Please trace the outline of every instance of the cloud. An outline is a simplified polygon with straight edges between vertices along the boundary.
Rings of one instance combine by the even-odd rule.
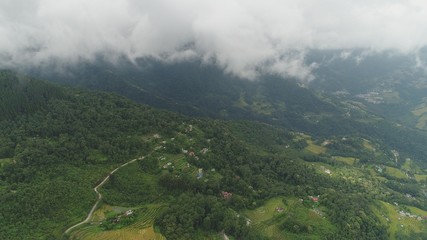
[[[344,59],[355,48],[382,51],[390,49],[404,53],[416,52],[427,44],[427,3],[423,0],[361,0],[357,1],[343,0],[190,0],[116,0],[112,1],[88,0],[0,0],[0,67],[29,66],[48,64],[52,62],[74,63],[83,60],[93,60],[100,55],[106,56],[112,61],[126,55],[131,61],[141,57],[154,57],[168,62],[183,61],[194,58],[201,58],[205,63],[217,64],[227,72],[245,78],[254,79],[265,72],[307,80],[312,79],[311,70],[316,66],[305,64],[305,53],[310,49],[345,49]]]

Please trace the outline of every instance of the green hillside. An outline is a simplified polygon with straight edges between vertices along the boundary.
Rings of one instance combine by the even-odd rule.
[[[0,239],[141,239],[223,239],[225,234],[231,239],[425,239],[427,223],[423,219],[427,204],[425,197],[426,183],[423,177],[427,172],[418,158],[426,154],[422,144],[427,138],[406,128],[400,128],[368,114],[350,123],[357,123],[344,136],[333,131],[327,134],[320,134],[321,130],[310,132],[310,126],[347,126],[345,121],[339,118],[329,123],[339,103],[329,103],[303,89],[295,88],[314,102],[322,100],[324,108],[317,109],[304,103],[287,102],[273,106],[274,112],[281,108],[302,119],[311,111],[317,113],[308,118],[304,133],[299,132],[295,121],[290,128],[268,121],[264,123],[246,120],[232,121],[192,118],[138,104],[117,95],[62,87],[35,80],[21,82],[12,72],[3,72],[3,86],[13,89],[16,105],[6,104],[9,114],[0,121]],[[87,222],[65,233],[67,229],[84,220],[97,200],[94,186],[99,186],[102,199]],[[236,100],[247,103],[238,107],[247,107],[252,101],[238,95]],[[41,100],[35,105],[26,100],[33,96]],[[1,99],[9,100],[12,96],[4,91]],[[30,111],[22,111],[15,106],[29,107]],[[269,94],[261,93],[258,98],[265,98]],[[409,138],[420,141],[405,143]],[[275,100],[264,100],[264,105]],[[103,186],[99,184],[109,176]],[[401,210],[405,215],[398,219]],[[273,91],[269,88],[258,91]]]

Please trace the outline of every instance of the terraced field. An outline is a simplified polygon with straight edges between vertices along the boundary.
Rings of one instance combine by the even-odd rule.
[[[111,230],[103,230],[101,227],[101,223],[105,218],[104,214],[101,214],[100,211],[107,210],[115,210],[125,209],[120,207],[102,206],[94,215],[90,224],[83,226],[72,233],[70,239],[89,240],[137,240],[144,239],[161,240],[165,239],[162,235],[154,230],[153,225],[155,219],[160,213],[164,206],[160,205],[152,204],[138,208],[134,208],[135,214],[137,214],[137,219],[135,223],[121,229]]]
[[[389,229],[388,230],[390,234],[390,239],[396,239],[396,235],[404,235],[408,236],[411,232],[420,233],[424,233],[427,238],[427,222],[424,220],[419,220],[413,217],[404,216],[398,212],[400,211],[399,207],[379,200],[379,204],[377,208],[374,208],[374,212],[375,212],[383,224],[387,225]],[[417,208],[413,207],[407,207],[413,215],[426,216],[427,212]]]
[[[129,229],[125,228],[117,230],[107,231],[103,231],[99,232],[92,229],[88,229],[84,231],[80,235],[75,235],[70,239],[93,240],[139,240],[143,239],[150,240],[165,240],[166,238],[159,233],[155,232],[152,226],[142,229]]]

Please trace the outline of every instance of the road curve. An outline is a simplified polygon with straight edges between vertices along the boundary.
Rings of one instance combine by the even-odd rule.
[[[77,227],[81,225],[89,222],[92,217],[93,214],[102,198],[102,194],[100,193],[99,193],[98,189],[104,185],[108,180],[112,174],[113,174],[118,170],[123,167],[138,160],[141,160],[145,157],[143,157],[139,158],[133,159],[121,165],[113,170],[104,178],[102,182],[97,185],[94,189],[95,192],[97,193],[98,197],[97,201],[96,201],[86,218],[86,219],[72,226],[65,231],[64,234],[67,234],[72,230]]]

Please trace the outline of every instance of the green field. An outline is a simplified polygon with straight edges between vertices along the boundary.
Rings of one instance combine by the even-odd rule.
[[[293,197],[289,198],[277,197],[269,200],[262,206],[256,209],[244,211],[247,218],[251,220],[253,227],[261,232],[271,239],[320,239],[329,233],[333,233],[336,229],[327,219],[322,211],[321,215],[313,210],[305,206],[296,198]],[[283,225],[290,223],[288,222],[303,224],[309,229],[309,232],[297,233],[291,232],[284,229]],[[276,210],[280,208],[284,208],[282,212]]]
[[[394,177],[404,179],[408,178],[407,177],[405,173],[399,169],[392,167],[386,167],[385,169],[386,174],[387,174]]]
[[[426,116],[425,114],[421,116],[418,120],[416,126],[416,128],[423,129],[426,127],[427,121],[427,114]]]
[[[396,104],[402,102],[402,99],[400,97],[398,92],[384,92],[382,96],[385,102],[389,104]]]
[[[255,223],[261,222],[270,219],[276,215],[278,215],[278,213],[274,210],[278,207],[284,208],[286,211],[286,206],[283,202],[281,197],[277,197],[269,200],[262,206],[254,210],[247,211],[246,214],[249,219]]]
[[[349,165],[353,165],[356,161],[358,159],[351,157],[347,157],[337,156],[333,156],[332,159],[337,161],[345,163]]]
[[[427,174],[415,174],[415,179],[418,181],[423,181],[427,180]]]
[[[426,104],[422,104],[412,111],[412,114],[418,117],[417,124],[416,122],[416,127],[420,129],[424,129],[426,127],[427,121],[427,108]]]
[[[153,229],[154,220],[161,212],[163,208],[163,205],[155,204],[151,204],[133,209],[137,215],[137,220],[132,224],[121,229],[109,230],[102,230],[102,223],[106,218],[106,213],[110,211],[119,212],[124,212],[129,208],[119,207],[115,207],[107,205],[102,205],[94,214],[90,223],[85,225],[80,228],[73,231],[70,236],[70,239],[94,240],[97,239],[105,240],[122,239],[131,239],[129,240],[138,239],[146,239],[161,240],[165,239],[162,235]]]
[[[414,109],[412,112],[414,115],[419,117],[424,114],[427,113],[427,108],[426,104],[421,104],[421,105]]]
[[[374,151],[374,147],[372,146],[371,142],[367,141],[369,140],[363,139],[363,143],[362,143],[365,148],[370,151]]]
[[[327,149],[325,147],[318,145],[316,145],[313,141],[310,136],[306,135],[302,135],[302,138],[305,139],[308,145],[305,149],[313,153],[318,154],[325,153]]]
[[[425,233],[427,237],[427,224],[425,220],[420,221],[415,218],[413,218],[406,216],[401,216],[399,213],[399,207],[382,201],[379,201],[380,204],[375,208],[373,210],[384,225],[388,226],[388,230],[390,234],[390,239],[396,239],[396,235],[404,235],[409,236],[410,232],[419,233]],[[417,208],[413,207],[408,207],[408,208],[412,214],[420,215],[427,214],[427,212]]]
[[[235,104],[234,102],[234,106],[241,108],[244,108],[250,105],[246,102],[245,97],[245,92],[241,92],[240,95],[239,99]]]

